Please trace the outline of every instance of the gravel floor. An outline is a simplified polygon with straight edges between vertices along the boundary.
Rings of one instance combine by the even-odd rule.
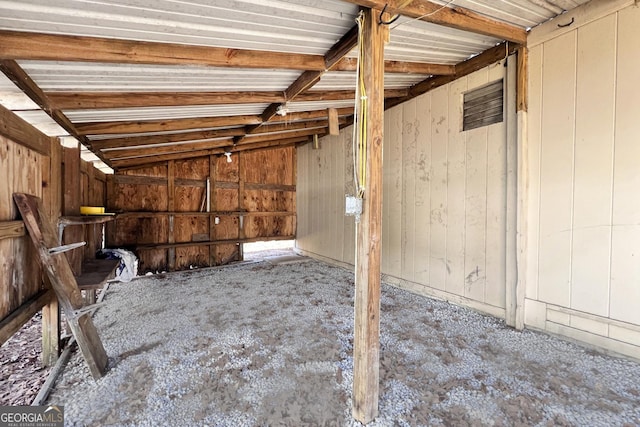
[[[110,286],[106,296],[107,305],[96,313],[95,320],[111,360],[111,371],[101,380],[93,382],[82,359],[75,353],[52,393],[49,402],[64,405],[67,425],[208,426],[359,426],[351,418],[353,273],[314,261],[284,264],[256,263],[241,266],[168,274]],[[424,298],[390,286],[382,286],[380,415],[370,426],[494,425],[499,426],[640,426],[640,364],[611,357],[538,333],[508,329],[502,321],[443,302]]]
[[[17,405],[30,405],[46,379],[50,369],[42,367],[41,359],[42,355],[42,340],[41,329],[42,317],[39,312],[31,319],[16,333],[0,347],[0,405],[4,406]]]

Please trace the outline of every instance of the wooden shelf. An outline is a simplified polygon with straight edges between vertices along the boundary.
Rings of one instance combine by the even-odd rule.
[[[119,264],[120,260],[116,259],[92,259],[83,262],[82,267],[83,274],[75,278],[76,279],[78,286],[81,290],[97,289],[102,288],[107,281],[115,277],[115,270]]]
[[[104,215],[75,216],[63,216],[58,219],[58,225],[75,225],[98,224],[104,223],[115,220],[115,214],[106,214]]]
[[[214,212],[128,212],[115,214],[117,218],[153,217],[170,215],[173,216],[295,216],[296,212],[283,211],[265,212],[234,211],[233,211],[218,211]]]

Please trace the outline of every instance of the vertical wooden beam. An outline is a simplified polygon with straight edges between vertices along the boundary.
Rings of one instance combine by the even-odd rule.
[[[244,199],[245,195],[245,185],[246,175],[244,169],[244,154],[241,152],[237,152],[239,167],[238,178],[239,176],[238,197],[238,209],[240,212],[244,211],[245,207]],[[240,240],[245,238],[244,225],[244,221],[245,217],[240,213],[239,220],[239,232],[238,236]],[[242,261],[244,259],[243,250],[243,243],[238,243],[238,253],[239,261]]]
[[[209,196],[210,200],[211,212],[217,212],[217,206],[215,194],[216,181],[217,157],[213,155],[209,155],[209,169],[210,191]],[[215,215],[209,214],[209,235],[210,241],[216,240]],[[209,251],[210,251],[209,258],[209,266],[214,266],[216,261],[215,259],[216,255],[216,245],[211,245]]]
[[[169,160],[167,166],[167,199],[168,203],[167,208],[168,212],[175,212],[175,160]],[[175,241],[174,226],[174,215],[171,213],[168,216],[168,243],[173,244]],[[168,270],[172,272],[175,268],[176,255],[175,251],[176,251],[175,247],[168,248]]]
[[[338,110],[335,108],[329,108],[328,111],[329,135],[335,136],[339,135],[339,121]]]
[[[81,193],[80,149],[78,144],[74,147],[65,147],[63,153],[64,158],[63,197],[63,215],[74,216],[80,215]],[[82,262],[84,251],[81,247],[65,253],[73,272],[77,276],[81,275]],[[64,233],[64,244],[82,242],[84,238],[83,226],[66,226]]]
[[[505,321],[508,326],[515,327],[516,323],[517,297],[517,207],[518,203],[517,186],[517,144],[518,140],[517,133],[517,59],[516,55],[510,55],[507,59],[505,94],[505,111],[507,135],[506,152],[507,165],[506,186],[506,222],[505,245],[506,250],[505,257]]]
[[[57,139],[52,138],[51,143],[50,158],[44,162],[46,166],[43,171],[43,179],[46,183],[43,189],[43,197],[45,208],[53,220],[57,221],[61,214],[62,204],[62,160],[63,150]],[[46,367],[55,365],[58,359],[60,352],[60,309],[57,298],[54,292],[50,292],[51,297],[42,310],[42,365]],[[51,288],[51,284],[46,275],[44,277],[45,287]]]
[[[529,188],[528,121],[528,51],[526,47],[520,47],[517,52],[517,143],[517,222],[516,226],[517,234],[517,271],[515,327],[519,330],[524,329],[524,308],[526,284],[527,261],[527,246],[528,224],[527,217],[529,206]]]
[[[382,227],[382,149],[383,145],[384,73],[384,43],[387,27],[378,25],[380,12],[369,9],[364,11],[365,18],[363,35],[364,55],[362,62],[364,73],[364,84],[368,101],[366,148],[366,171],[365,190],[361,220],[357,227],[356,246],[354,360],[353,417],[366,425],[378,415],[379,378],[380,272]]]

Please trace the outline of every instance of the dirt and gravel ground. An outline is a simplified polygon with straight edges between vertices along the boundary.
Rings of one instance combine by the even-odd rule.
[[[43,368],[41,362],[41,315],[38,313],[15,334],[0,347],[0,406],[30,405],[38,393],[42,385],[46,380],[50,368]]]
[[[81,357],[75,353],[48,400],[65,406],[67,425],[208,426],[358,426],[351,418],[353,315],[353,273],[311,260],[303,262],[277,264],[262,262],[220,269],[206,269],[155,276],[110,286],[105,305],[94,317],[110,359],[111,369],[104,378],[93,382]],[[497,319],[443,302],[424,298],[390,286],[382,286],[380,415],[371,426],[482,426],[640,426],[640,364],[599,353],[540,333],[513,331]]]

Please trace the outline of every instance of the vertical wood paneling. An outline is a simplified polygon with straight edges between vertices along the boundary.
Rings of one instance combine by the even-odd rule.
[[[430,219],[431,193],[430,189],[431,155],[431,94],[429,93],[416,99],[417,133],[416,158],[415,205],[415,249],[413,254],[415,271],[414,280],[420,283],[429,283],[430,259]]]
[[[382,270],[386,274],[501,308],[505,307],[506,207],[506,125],[501,123],[469,132],[461,132],[462,95],[466,91],[504,77],[504,67],[501,63],[385,111],[383,230]],[[340,137],[324,137],[321,150],[332,150],[323,158],[330,159],[320,166],[310,164],[298,183],[299,197],[312,199],[311,207],[325,208],[327,215],[342,218],[335,222],[328,222],[311,212],[306,217],[299,215],[301,229],[314,229],[298,237],[301,249],[346,263],[353,263],[353,218],[343,216],[343,198],[345,193],[353,194],[352,179],[351,128],[342,130]],[[308,147],[299,148],[299,155],[309,159],[318,155]],[[476,286],[465,292],[465,281],[468,276]],[[342,251],[333,244],[342,230]],[[485,286],[486,270],[491,270],[491,286]],[[327,197],[334,197],[341,209],[326,208],[334,203]],[[314,188],[312,183],[324,182],[320,188]],[[330,185],[334,191],[327,192],[325,186]],[[327,172],[332,180],[324,180]],[[336,163],[335,155],[342,160]]]
[[[403,112],[402,133],[402,169],[403,173],[402,188],[402,249],[401,256],[402,278],[413,281],[414,277],[415,268],[413,255],[415,251],[416,236],[415,223],[416,219],[415,215],[416,159],[416,140],[417,126],[416,101],[415,99],[401,105]]]
[[[543,63],[543,83],[541,168],[539,286],[539,298],[544,301],[564,306],[570,306],[570,289],[572,220],[573,172],[573,148],[575,115],[576,35],[574,31],[559,37],[545,44]]]
[[[484,302],[499,307],[506,307],[506,254],[507,194],[507,144],[506,121],[508,114],[504,114],[505,122],[493,125],[487,127],[487,165],[486,210],[486,243],[485,248],[486,258],[485,262],[486,274]],[[489,67],[488,74],[488,81],[492,82],[505,77],[505,71],[504,64],[506,59],[493,66]]]
[[[14,151],[17,145],[0,135],[0,172],[2,181],[7,183],[7,185],[0,185],[0,220],[12,220],[16,219],[15,210],[15,206],[12,200],[12,195],[13,189],[11,183],[10,178],[14,173],[13,162],[14,164]],[[3,318],[15,308],[12,295],[13,294],[12,277],[15,266],[14,249],[14,239],[0,239],[0,318]]]
[[[387,246],[386,255],[387,262],[385,272],[396,277],[401,277],[402,273],[402,224],[403,200],[402,183],[404,171],[402,169],[403,164],[402,141],[403,113],[402,106],[385,111],[385,120],[388,115],[389,124],[385,123],[385,131],[389,138],[385,138],[386,150],[384,156],[384,180],[385,184],[383,202],[387,216],[386,224],[388,232],[383,240],[383,247]]]
[[[479,301],[484,301],[486,277],[486,224],[487,206],[486,202],[487,192],[487,127],[482,127],[466,132],[467,139],[466,148],[466,163],[467,167],[465,201],[465,250],[464,263],[465,285],[464,296]],[[488,71],[485,69],[468,77],[468,84],[471,89],[488,83]]]
[[[529,186],[525,194],[520,194],[520,197],[526,197],[528,205],[527,218],[527,250],[526,259],[527,271],[518,273],[526,275],[526,298],[538,299],[538,285],[539,233],[540,179],[540,155],[542,122],[541,105],[543,101],[542,92],[542,71],[543,45],[539,45],[528,51],[529,80],[528,140],[527,153],[529,168],[528,182]]]
[[[614,128],[616,15],[612,15],[578,29],[577,50],[575,163],[574,181],[573,230],[571,301],[571,308],[603,316],[608,316],[609,296],[611,220]]]
[[[640,311],[637,306],[640,299],[640,225],[640,206],[639,202],[640,176],[637,169],[640,162],[640,145],[637,140],[640,133],[640,122],[638,116],[640,109],[640,86],[637,81],[640,69],[640,9],[636,7],[628,7],[618,13],[618,35],[615,134],[615,160],[613,194],[613,221],[610,311],[611,318],[640,324]]]
[[[470,132],[461,132],[462,126],[462,106],[463,94],[467,89],[467,77],[452,83],[449,87],[448,126],[447,157],[447,206],[446,253],[445,265],[446,269],[446,278],[445,291],[459,295],[465,295],[465,255],[466,251],[465,238],[466,194],[467,136]]]
[[[430,246],[431,250],[430,257],[430,269],[429,286],[444,290],[446,281],[446,259],[447,253],[446,242],[448,218],[447,213],[447,150],[449,126],[448,122],[449,106],[448,85],[437,89],[432,92],[432,100],[431,157],[432,161],[431,174],[431,210],[430,215],[431,225]]]

